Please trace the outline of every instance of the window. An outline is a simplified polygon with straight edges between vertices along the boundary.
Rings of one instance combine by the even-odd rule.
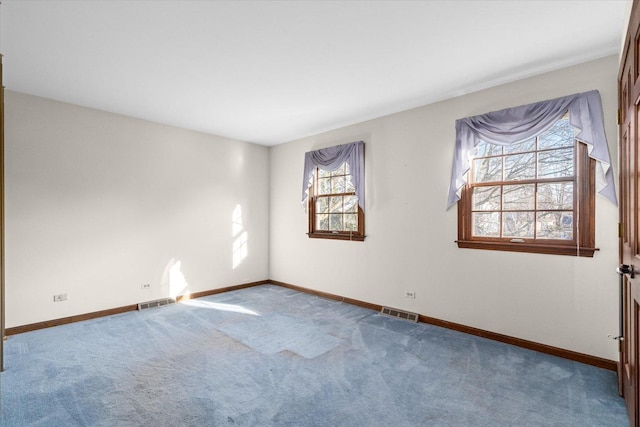
[[[458,247],[569,255],[592,256],[596,249],[594,240],[595,230],[594,212],[595,204],[595,160],[589,158],[586,145],[577,141],[567,113],[548,130],[523,142],[501,146],[480,141],[476,146],[471,161],[471,168],[467,175],[467,184],[463,187],[458,207],[459,226]]]
[[[318,167],[314,169],[313,182],[309,192],[309,237],[316,238],[322,238],[364,241],[364,214],[358,203],[358,199],[347,162],[345,162],[337,169],[333,171],[327,171]]]
[[[361,241],[365,240],[364,229],[365,184],[364,173],[364,141],[360,141],[329,147],[307,152],[305,154],[302,188],[302,202],[306,205],[309,216],[308,223],[308,236],[312,238],[320,238]]]

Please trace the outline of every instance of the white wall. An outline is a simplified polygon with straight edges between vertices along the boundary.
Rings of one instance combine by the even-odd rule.
[[[615,122],[617,57],[613,56],[285,144],[271,149],[12,92],[6,91],[6,327],[17,326],[131,304],[166,296],[186,281],[185,291],[196,292],[268,278],[383,305],[406,309],[441,319],[613,360],[617,359],[617,346],[606,334],[617,334],[617,209],[598,195],[596,209],[596,244],[601,250],[592,258],[583,258],[457,249],[457,210],[445,211],[454,139],[454,121],[458,118],[593,89],[601,91],[612,158],[617,159]],[[300,204],[301,176],[305,151],[360,140],[366,141],[366,242],[346,242],[307,238],[307,216]],[[234,245],[246,232],[248,255],[234,268]],[[68,301],[53,303],[53,294],[68,293]],[[416,300],[403,298],[404,291],[416,291]],[[151,290],[141,290],[140,284],[151,283]],[[242,209],[234,227],[234,213]]]
[[[268,147],[234,141],[53,101],[19,93],[6,91],[6,326],[11,327],[152,300],[175,293],[203,291],[268,278],[269,188]],[[237,237],[247,239],[247,255],[244,259],[232,258]],[[53,303],[53,294],[68,293],[68,301]],[[141,283],[151,283],[151,289],[141,290]]]
[[[596,243],[600,250],[591,258],[501,252],[457,248],[457,209],[445,210],[455,136],[454,121],[459,118],[598,88],[602,96],[608,138],[612,159],[617,159],[616,112],[617,55],[602,59],[355,125],[271,148],[271,204],[270,274],[271,279],[373,303],[405,309],[444,320],[613,360],[617,359],[617,343],[608,338],[606,334],[617,334],[617,277],[614,271],[617,264],[617,208],[599,195],[596,202]],[[364,139],[366,146],[366,242],[356,242],[309,239],[306,235],[307,217],[300,203],[303,156],[306,151]],[[404,291],[416,291],[416,300],[404,298]]]

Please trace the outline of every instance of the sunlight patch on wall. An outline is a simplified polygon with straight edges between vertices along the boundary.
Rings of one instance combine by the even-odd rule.
[[[232,233],[233,237],[232,252],[232,266],[234,270],[241,264],[248,254],[248,235],[244,228],[242,218],[242,207],[238,204],[235,208],[232,215]]]
[[[168,280],[169,288],[169,293],[172,298],[175,298],[179,295],[183,294],[188,285],[185,277],[181,270],[181,261],[172,258],[167,265],[167,266],[163,275],[163,283],[166,283]]]

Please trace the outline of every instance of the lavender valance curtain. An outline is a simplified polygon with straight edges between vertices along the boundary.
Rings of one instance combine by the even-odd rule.
[[[470,160],[476,146],[480,140],[490,143],[504,146],[526,140],[547,130],[568,110],[570,115],[570,123],[577,131],[575,138],[587,145],[590,158],[597,160],[596,173],[596,190],[617,206],[614,178],[604,128],[603,113],[599,91],[595,90],[550,100],[488,113],[456,120],[456,144],[449,191],[447,210],[459,200],[462,187],[466,184],[465,175],[470,170]]]
[[[365,204],[364,189],[364,142],[360,141],[347,144],[330,147],[305,153],[304,170],[302,188],[302,200],[303,204],[307,200],[309,187],[312,183],[314,171],[316,166],[327,171],[332,171],[338,169],[343,163],[347,162],[357,197],[360,208],[364,209]]]

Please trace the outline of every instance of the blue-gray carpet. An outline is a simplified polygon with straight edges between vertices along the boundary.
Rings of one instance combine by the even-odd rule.
[[[366,309],[270,285],[265,285],[138,312],[132,312],[11,336],[5,344],[5,371],[0,376],[0,426],[389,426],[628,426],[624,401],[618,397],[614,372],[425,324],[414,324],[386,317]]]

